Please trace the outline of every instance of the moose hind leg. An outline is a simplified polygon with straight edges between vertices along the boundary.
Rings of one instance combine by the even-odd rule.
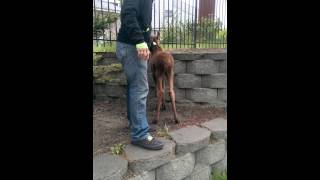
[[[176,99],[174,89],[174,81],[173,83],[174,77],[174,73],[171,71],[168,75],[167,77],[169,86],[169,93],[168,93],[171,99],[172,107],[172,109],[174,113],[174,122],[176,123],[180,123],[180,119],[178,117],[176,107],[175,101]]]
[[[162,83],[163,87],[162,85],[163,89],[162,87],[163,91],[162,100],[161,111],[165,111],[166,110],[165,99],[165,82],[163,79]]]
[[[162,86],[162,77],[158,77],[156,86],[157,86],[156,92],[157,94],[157,102],[156,117],[154,121],[152,122],[155,124],[157,124],[159,122],[160,118],[160,109],[162,102],[163,93],[164,93]]]

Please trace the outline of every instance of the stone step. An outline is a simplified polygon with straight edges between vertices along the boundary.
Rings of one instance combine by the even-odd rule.
[[[138,175],[125,179],[126,180],[155,180],[155,170],[151,171],[148,171],[141,173]]]
[[[175,143],[172,141],[164,139],[159,139],[165,144],[162,150],[147,150],[130,144],[125,147],[125,155],[129,163],[129,167],[133,172],[138,174],[143,172],[152,170],[162,165],[167,163],[175,157]]]
[[[199,163],[208,165],[212,165],[222,160],[224,157],[226,153],[226,148],[225,141],[223,140],[218,140],[212,144],[210,144],[206,147],[200,150],[195,153],[196,157],[196,161]]]
[[[195,167],[193,171],[190,176],[187,177],[182,180],[211,180],[209,179],[210,175],[210,166],[198,163],[195,166]]]
[[[212,120],[201,124],[201,126],[206,128],[210,130],[212,134],[212,138],[215,139],[222,139],[227,140],[227,120],[223,118],[217,118]]]
[[[193,153],[188,153],[184,155],[179,157],[160,167],[156,170],[156,179],[159,180],[180,180],[186,177],[191,174],[194,168],[195,162],[195,157]]]
[[[227,153],[226,153],[223,159],[220,161],[212,165],[211,164],[212,171],[221,171],[219,172],[223,171],[226,171],[227,169]]]
[[[122,179],[125,175],[127,171],[128,162],[122,158],[121,157],[109,154],[98,154],[100,155],[96,155],[93,159],[93,180],[122,180]]]
[[[210,135],[211,133],[207,129],[198,127],[199,126],[188,126],[180,129],[169,133],[172,138],[176,143],[176,152],[178,155],[196,151],[208,145],[210,140]]]

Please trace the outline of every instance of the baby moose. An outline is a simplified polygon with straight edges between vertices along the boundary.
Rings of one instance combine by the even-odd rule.
[[[151,37],[152,43],[150,48],[151,52],[150,66],[151,68],[153,79],[156,85],[157,106],[156,111],[157,109],[157,114],[156,118],[152,123],[156,124],[159,122],[160,116],[160,108],[165,111],[165,95],[164,97],[165,89],[165,79],[167,82],[169,87],[169,91],[168,93],[171,99],[172,107],[174,114],[174,121],[176,124],[181,122],[180,121],[177,116],[176,106],[175,102],[174,81],[174,61],[173,57],[170,53],[166,52],[164,52],[160,46],[160,34],[158,31],[156,35],[151,35]]]

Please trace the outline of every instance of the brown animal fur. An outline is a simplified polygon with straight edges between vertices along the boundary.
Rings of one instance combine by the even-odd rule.
[[[157,108],[157,114],[156,119],[152,122],[155,123],[155,124],[159,122],[160,116],[160,108],[161,106],[161,110],[165,110],[165,99],[164,95],[165,91],[165,79],[167,82],[169,87],[169,91],[168,93],[171,99],[172,107],[174,114],[174,121],[175,123],[179,123],[180,121],[177,116],[176,106],[175,102],[174,81],[174,60],[171,54],[163,51],[161,47],[160,46],[160,36],[159,31],[156,36],[152,35],[151,55],[150,64],[153,78],[156,85]]]

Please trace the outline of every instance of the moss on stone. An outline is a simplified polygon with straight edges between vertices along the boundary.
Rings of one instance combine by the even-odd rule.
[[[119,74],[122,70],[122,65],[119,63],[113,63],[113,64],[102,66],[93,66],[93,76],[95,80],[95,83],[99,83],[106,84],[115,83],[115,84],[123,82],[122,81],[122,79],[120,75]]]
[[[99,60],[100,61],[102,59],[102,55],[99,55],[95,53],[93,53],[93,65],[96,66]]]
[[[121,72],[122,70],[122,65],[119,63],[114,63],[109,65],[103,66],[93,66],[93,76],[96,78],[98,78],[112,72]]]

